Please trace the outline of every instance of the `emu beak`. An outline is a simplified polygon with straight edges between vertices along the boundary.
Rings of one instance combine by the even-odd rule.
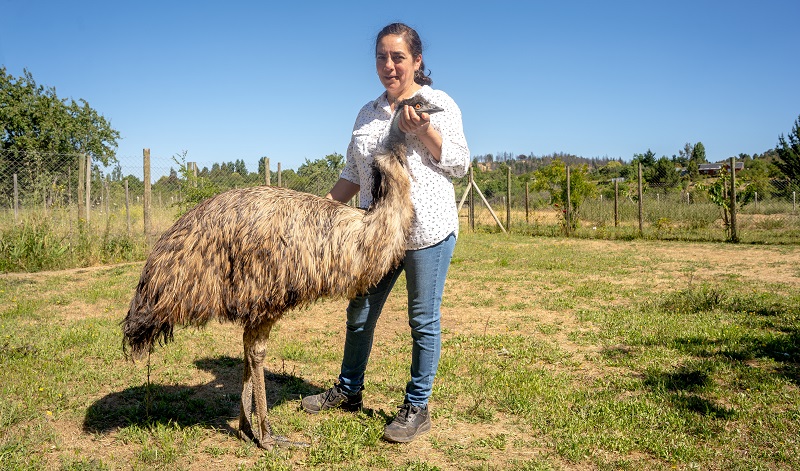
[[[430,103],[426,104],[422,104],[419,109],[414,109],[417,114],[425,113],[432,114],[437,112],[444,111],[443,108],[442,108]]]

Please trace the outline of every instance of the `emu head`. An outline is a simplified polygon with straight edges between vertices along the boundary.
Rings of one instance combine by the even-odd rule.
[[[390,127],[389,134],[384,142],[384,146],[388,152],[399,158],[405,159],[405,151],[406,137],[399,127],[399,122],[403,112],[405,105],[409,105],[419,115],[423,113],[431,114],[442,111],[442,108],[431,103],[425,98],[419,95],[415,95],[396,104],[395,111]]]
[[[398,162],[402,167],[407,168],[406,144],[406,137],[399,127],[399,121],[405,105],[410,105],[418,115],[424,113],[433,114],[444,109],[431,103],[421,95],[415,95],[396,104],[395,111],[390,127],[389,133],[383,144],[386,152],[376,156],[373,162],[373,185],[372,189],[373,203],[384,197],[388,188],[383,174],[387,165],[393,165],[392,160]]]

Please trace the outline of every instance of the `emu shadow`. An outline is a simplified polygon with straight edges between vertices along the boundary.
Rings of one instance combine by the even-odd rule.
[[[194,386],[152,384],[132,387],[101,398],[87,408],[82,429],[89,433],[105,433],[131,425],[149,426],[155,424],[176,424],[183,427],[196,425],[223,430],[235,436],[238,432],[227,423],[239,416],[243,365],[242,358],[222,357],[197,359],[194,364],[200,369],[211,372],[216,378],[205,384]],[[292,374],[265,372],[265,378],[268,406],[274,407],[305,395],[319,393],[321,389]]]
[[[690,365],[684,365],[672,372],[662,372],[650,371],[645,374],[644,384],[654,390],[666,391],[669,402],[675,407],[703,416],[718,419],[731,419],[735,417],[737,410],[720,405],[702,396],[702,391],[712,384],[713,367],[706,363]]]

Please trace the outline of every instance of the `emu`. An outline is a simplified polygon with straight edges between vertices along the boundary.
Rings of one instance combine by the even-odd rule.
[[[238,437],[268,449],[287,440],[273,435],[268,419],[263,364],[266,353],[266,344],[271,328],[286,311],[307,305],[322,297],[353,297],[371,287],[402,261],[414,213],[410,198],[410,177],[407,170],[405,134],[397,127],[403,105],[410,105],[419,113],[434,113],[443,110],[416,95],[398,104],[387,136],[373,162],[373,203],[364,211],[329,199],[288,189],[265,186],[227,191],[203,202],[182,216],[155,244],[144,266],[127,314],[122,323],[124,351],[136,361],[153,351],[155,342],[165,344],[172,340],[175,326],[202,326],[212,319],[239,323],[243,328],[244,367]]]

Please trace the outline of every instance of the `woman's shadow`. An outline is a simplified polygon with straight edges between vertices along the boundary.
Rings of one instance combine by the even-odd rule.
[[[215,358],[206,358],[195,361],[196,367],[214,374],[214,380],[198,386],[164,385],[154,384],[131,387],[119,392],[109,394],[90,405],[86,412],[83,428],[87,433],[107,433],[116,429],[133,425],[150,426],[157,424],[176,424],[182,427],[197,425],[224,430],[236,437],[238,431],[229,426],[229,421],[238,417],[240,408],[241,386],[243,366],[241,358],[224,356]],[[294,374],[265,372],[268,406],[273,407],[306,395],[318,393],[321,389],[306,382]]]

